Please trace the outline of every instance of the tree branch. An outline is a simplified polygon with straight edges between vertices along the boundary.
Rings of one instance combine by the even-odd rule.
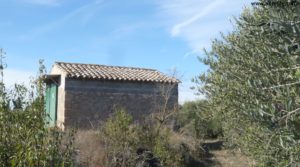
[[[289,112],[278,120],[281,120],[286,119],[292,115],[294,114],[298,114],[296,113],[300,111],[300,108],[298,108],[294,110]]]
[[[275,86],[262,88],[262,90],[265,90],[279,88],[284,87],[291,86],[295,85],[300,84],[300,81],[296,82],[287,84],[277,85]]]
[[[293,70],[300,69],[300,66],[293,66],[295,67],[287,68],[282,68],[270,70],[269,72],[266,73],[278,72],[281,71]]]

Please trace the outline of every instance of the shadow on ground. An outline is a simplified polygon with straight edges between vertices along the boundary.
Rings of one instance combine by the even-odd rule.
[[[214,140],[210,141],[207,141],[200,146],[205,150],[205,156],[203,159],[204,164],[202,165],[197,165],[200,167],[240,167],[247,167],[254,166],[255,162],[244,155],[238,150],[232,150],[224,149],[222,141]]]
[[[220,162],[219,162],[214,158],[214,154],[211,153],[211,151],[221,150],[223,146],[223,141],[205,141],[201,146],[204,150],[205,153],[202,164],[197,166],[199,167],[217,167],[222,166]],[[197,167],[196,166],[192,166],[195,167]]]
[[[221,165],[221,163],[217,161],[213,154],[210,152],[216,150],[221,150],[223,145],[223,142],[221,141],[207,141],[201,145],[201,147],[204,151],[204,154],[203,154],[200,159],[202,160],[196,159],[192,156],[185,156],[184,159],[184,166],[193,167],[220,167]]]

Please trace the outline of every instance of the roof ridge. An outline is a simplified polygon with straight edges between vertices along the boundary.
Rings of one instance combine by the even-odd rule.
[[[180,83],[180,81],[176,78],[174,76],[170,76],[163,73],[155,69],[140,68],[136,67],[116,66],[112,66],[95,64],[77,63],[59,62],[55,62],[54,66],[56,66],[64,72],[65,72],[67,77],[71,78],[84,79],[103,79],[113,80],[136,81],[142,81],[157,82]]]
[[[108,67],[117,68],[115,67],[120,68],[134,69],[141,70],[146,70],[159,72],[158,70],[149,68],[134,67],[128,66],[117,66],[109,65],[97,64],[83,63],[79,63],[63,62],[55,61],[55,64],[60,64],[58,63],[67,64],[82,65],[90,65],[97,66]]]

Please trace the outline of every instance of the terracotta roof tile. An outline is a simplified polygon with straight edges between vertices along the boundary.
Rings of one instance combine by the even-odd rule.
[[[181,82],[177,79],[173,77],[168,76],[156,70],[152,69],[141,68],[129,67],[111,66],[91,64],[68,63],[64,62],[56,62],[55,65],[56,65],[62,70],[67,73],[67,78],[84,79],[109,80],[120,80],[127,81],[150,82],[173,83],[178,83]]]

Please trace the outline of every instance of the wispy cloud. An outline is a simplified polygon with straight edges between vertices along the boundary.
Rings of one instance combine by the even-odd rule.
[[[60,4],[61,0],[22,0],[25,2],[38,5],[55,6],[56,6]]]
[[[172,31],[171,31],[173,36],[177,36],[181,31],[181,29],[185,27],[190,25],[203,17],[204,17],[210,13],[216,8],[221,5],[224,4],[225,0],[216,0],[206,6],[198,13],[197,13],[190,18],[184,21],[173,26]]]
[[[103,1],[102,0],[98,0],[91,3],[86,4],[68,13],[64,16],[59,19],[49,23],[36,28],[32,30],[32,31],[21,36],[21,39],[26,40],[28,40],[33,39],[37,37],[53,30],[62,26],[67,22],[73,19],[80,22],[83,25],[87,24],[96,14]]]
[[[210,47],[211,40],[219,36],[219,32],[226,32],[231,30],[232,26],[230,22],[230,18],[234,16],[238,16],[242,10],[245,5],[251,4],[251,0],[236,1],[216,0],[213,1],[209,0],[157,0],[158,7],[158,11],[160,15],[164,20],[170,32],[170,36],[174,37],[181,38],[186,41],[189,46],[191,50],[187,54],[183,55],[184,58],[202,53],[202,49]]]
[[[184,54],[183,59],[187,59],[189,57],[197,55],[197,50],[194,50],[190,51]]]
[[[229,20],[235,16],[239,16],[240,13],[245,5],[250,5],[252,0],[235,1],[237,0],[230,1],[224,0],[156,0],[158,15],[162,20],[171,37],[184,40],[189,48],[190,50],[182,55],[182,62],[188,62],[190,57],[193,57],[194,61],[196,56],[203,56],[203,48],[210,49],[211,43],[212,40],[220,37],[220,32],[228,32],[232,30],[232,24]],[[204,98],[204,96],[195,96],[196,91],[189,89],[194,84],[187,80],[184,80],[179,88],[179,101],[181,104],[188,101]],[[188,76],[196,75],[190,73]],[[203,67],[204,70],[206,67]]]

